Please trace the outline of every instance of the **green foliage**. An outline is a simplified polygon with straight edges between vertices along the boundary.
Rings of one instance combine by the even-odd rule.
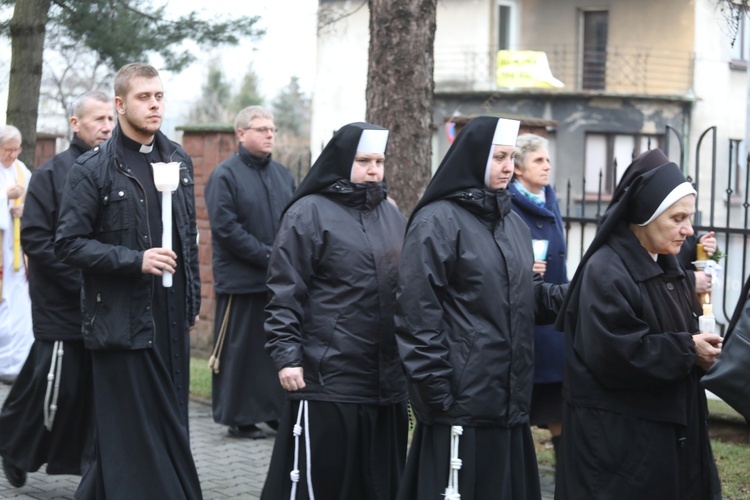
[[[310,109],[310,101],[301,90],[299,84],[299,80],[296,76],[291,78],[290,83],[284,88],[279,93],[272,104],[273,108],[275,125],[284,132],[297,137],[309,135]]]
[[[717,247],[715,252],[708,258],[716,262],[719,262],[726,257],[726,255],[721,249]]]
[[[265,32],[256,27],[259,16],[238,16],[231,19],[216,18],[209,20],[200,19],[194,11],[176,18],[168,18],[165,5],[155,7],[150,0],[53,0],[49,15],[48,31],[65,40],[69,44],[86,46],[97,54],[101,61],[115,69],[131,62],[149,60],[149,56],[157,54],[164,60],[163,70],[180,71],[196,58],[182,43],[192,41],[202,48],[215,47],[223,44],[236,45],[244,37],[257,38]],[[8,34],[7,24],[0,24],[1,33]],[[0,5],[11,5],[15,3],[11,0],[0,0]]]
[[[208,367],[208,361],[203,358],[191,357],[190,366],[190,395],[192,397],[204,400],[211,400],[212,375],[210,370]]]
[[[247,107],[253,105],[262,105],[264,101],[258,88],[259,83],[259,79],[252,66],[249,66],[240,86],[238,93],[233,97],[230,108],[235,114]]]
[[[227,81],[218,63],[214,61],[210,64],[207,79],[202,88],[201,96],[195,101],[189,115],[190,124],[227,123],[233,123],[236,115],[240,110],[251,105],[261,105],[263,101],[258,89],[258,77],[250,66],[238,92],[233,94],[231,83]]]
[[[189,117],[189,122],[202,124],[209,123],[227,123],[232,121],[233,117],[231,112],[226,109],[226,104],[231,97],[232,90],[231,85],[226,79],[217,62],[213,61],[209,66],[208,71],[207,80],[202,86],[201,95],[194,104],[190,112]]]
[[[732,499],[745,499],[750,498],[750,477],[747,472],[747,465],[750,458],[750,445],[745,443],[727,442],[712,439],[712,447],[722,485],[722,494],[723,498]]]

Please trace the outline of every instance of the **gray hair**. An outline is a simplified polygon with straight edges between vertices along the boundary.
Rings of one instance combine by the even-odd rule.
[[[253,105],[245,108],[236,115],[234,126],[235,130],[245,129],[249,127],[253,119],[260,118],[265,118],[273,121],[274,119],[273,114],[269,111],[262,107]]]
[[[545,138],[535,134],[526,133],[521,135],[517,139],[515,153],[516,153],[515,160],[515,167],[523,171],[527,155],[536,151],[542,148],[548,148],[549,141]]]
[[[20,130],[16,127],[12,125],[4,125],[0,127],[0,144],[3,144],[8,141],[16,139],[20,142],[22,141],[22,136]]]
[[[113,104],[112,99],[104,93],[96,90],[92,90],[83,93],[76,97],[73,102],[71,107],[72,111],[71,115],[80,118],[86,114],[89,101],[94,100],[106,104]]]

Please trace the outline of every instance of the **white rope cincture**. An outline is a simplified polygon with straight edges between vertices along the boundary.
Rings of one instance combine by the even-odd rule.
[[[56,413],[59,394],[59,389],[61,376],[63,353],[64,355],[63,342],[59,340],[54,342],[52,356],[50,364],[50,369],[47,376],[47,386],[44,403],[44,425],[47,430],[51,431]]]
[[[297,486],[300,478],[299,463],[299,441],[303,428],[300,423],[304,415],[305,446],[306,458],[306,475],[309,499],[314,500],[311,471],[310,443],[308,402],[305,400],[300,401],[296,423],[293,428],[293,434],[295,441],[294,462],[293,469],[290,473],[290,478],[292,482],[292,487],[290,496],[290,500],[295,500],[296,496]]]
[[[449,465],[449,473],[448,484],[444,496],[446,500],[460,500],[461,496],[459,492],[459,471],[462,466],[462,461],[459,457],[459,439],[463,432],[462,426],[454,425],[451,428],[451,449]]]

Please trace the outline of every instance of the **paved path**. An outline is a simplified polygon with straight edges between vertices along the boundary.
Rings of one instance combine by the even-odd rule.
[[[262,440],[247,440],[228,437],[225,428],[214,423],[211,415],[210,406],[192,400],[189,409],[191,443],[205,500],[216,500],[228,498],[257,499],[262,489],[271,455],[274,439],[274,432],[264,426],[270,437]],[[7,498],[34,500],[72,499],[79,481],[78,476],[66,476],[62,475],[50,476],[41,471],[29,474],[27,484],[21,488],[11,488],[0,471],[0,498]],[[542,470],[541,476],[544,500],[551,500],[554,487],[551,470]],[[0,401],[4,401],[10,387],[0,383]]]

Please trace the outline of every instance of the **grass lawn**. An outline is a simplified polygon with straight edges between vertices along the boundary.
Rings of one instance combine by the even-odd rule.
[[[750,499],[750,475],[747,468],[750,463],[750,427],[744,424],[744,419],[727,405],[721,401],[709,400],[709,409],[712,415],[720,417],[720,421],[712,423],[711,432],[713,450],[722,482],[723,498],[731,500]],[[211,401],[211,373],[206,359],[194,357],[191,360],[191,374],[190,393],[194,398],[205,401]],[[532,431],[535,441],[537,458],[540,466],[554,467],[554,453],[548,431],[534,427]]]

